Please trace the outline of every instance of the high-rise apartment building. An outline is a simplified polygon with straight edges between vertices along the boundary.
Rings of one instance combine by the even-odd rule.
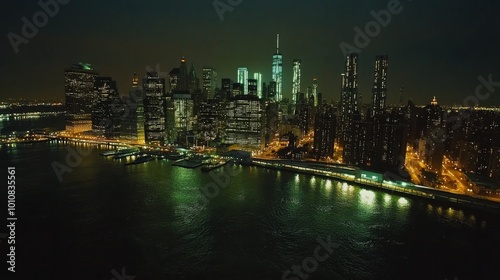
[[[380,114],[384,112],[386,107],[387,89],[387,81],[388,59],[388,55],[380,55],[376,57],[375,63],[374,78],[372,93],[371,117]]]
[[[91,116],[94,99],[94,83],[95,79],[99,74],[95,72],[90,64],[82,63],[72,65],[70,68],[65,69],[65,93],[66,113],[65,117],[66,123],[66,131],[70,133],[80,133],[86,131],[90,131],[92,128],[92,121]]]
[[[354,143],[353,133],[352,129],[353,125],[353,116],[358,110],[358,85],[357,76],[358,54],[354,53],[346,55],[345,70],[341,77],[340,118],[340,142],[343,147],[343,158],[348,159],[352,158],[352,147]]]
[[[146,144],[163,145],[165,144],[166,134],[166,104],[165,79],[161,77],[160,78],[156,72],[148,72],[147,75],[143,80],[144,106],[144,120],[145,140]]]

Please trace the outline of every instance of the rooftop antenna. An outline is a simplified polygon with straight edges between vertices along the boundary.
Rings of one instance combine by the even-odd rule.
[[[275,53],[279,53],[279,34],[277,34],[277,52]]]

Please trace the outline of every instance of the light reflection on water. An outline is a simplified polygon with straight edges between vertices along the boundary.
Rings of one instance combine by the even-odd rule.
[[[229,184],[205,206],[198,204],[202,194],[199,187],[215,181],[209,174],[194,170],[171,166],[171,161],[157,160],[134,166],[124,166],[124,162],[91,155],[67,177],[59,188],[42,197],[23,197],[27,204],[38,210],[39,214],[25,213],[26,224],[56,223],[60,216],[44,212],[50,204],[56,213],[62,212],[78,213],[77,218],[65,220],[66,226],[58,229],[60,238],[76,238],[83,248],[80,261],[99,254],[117,262],[117,255],[129,256],[127,264],[139,275],[155,275],[152,279],[157,279],[167,271],[167,275],[224,271],[236,279],[241,271],[277,272],[278,280],[284,269],[301,262],[317,245],[318,236],[330,236],[342,246],[327,262],[322,263],[315,275],[323,279],[335,271],[346,279],[363,279],[367,274],[382,280],[386,273],[403,276],[405,269],[427,267],[440,269],[439,262],[429,258],[428,251],[441,250],[430,245],[440,243],[441,231],[457,233],[457,245],[445,253],[452,255],[461,255],[469,240],[465,237],[479,230],[500,227],[499,222],[480,213],[433,204],[421,199],[394,194],[321,177],[233,165],[241,174],[230,178]],[[11,152],[14,158],[23,157],[23,164],[18,171],[29,170],[34,174],[21,183],[26,184],[50,180],[48,173],[34,167],[48,165],[55,159],[64,160],[66,153],[63,146],[50,143],[39,154],[49,151],[53,158],[36,158],[36,151],[19,149]],[[36,250],[32,251],[33,261],[44,254],[50,259],[66,252],[59,249],[49,253]],[[119,246],[125,241],[115,241],[117,234],[136,249],[133,256]],[[78,195],[78,205],[91,205],[84,211],[74,207],[70,195]],[[129,221],[123,229],[119,223],[96,223],[96,219]],[[105,247],[95,247],[96,240],[113,247],[118,253],[113,252],[114,259]],[[84,228],[93,234],[79,235],[72,228]],[[422,261],[415,264],[401,263],[401,257]],[[498,240],[491,238],[486,240],[496,249]],[[72,267],[72,260],[65,260],[63,266]],[[36,241],[41,243],[48,237],[42,234]],[[167,260],[162,266],[158,266],[158,259]],[[64,208],[59,209],[60,201],[64,202]],[[73,183],[71,191],[66,187]],[[91,179],[91,183],[82,184]],[[93,265],[102,265],[96,261]]]

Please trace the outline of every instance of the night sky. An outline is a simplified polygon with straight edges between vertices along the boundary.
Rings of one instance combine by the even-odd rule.
[[[156,1],[102,0],[72,0],[61,6],[59,12],[47,22],[28,43],[19,45],[19,53],[15,53],[8,38],[9,31],[21,35],[22,17],[26,16],[31,22],[34,13],[42,10],[35,0],[20,0],[4,2],[0,21],[3,37],[1,42],[2,86],[0,100],[12,97],[64,99],[64,68],[78,62],[91,63],[102,76],[110,76],[117,80],[120,94],[128,94],[132,72],[144,76],[148,66],[154,69],[158,63],[160,72],[167,72],[179,65],[181,55],[187,58],[189,67],[193,62],[199,78],[204,65],[213,66],[219,72],[219,79],[227,77],[236,79],[237,67],[248,67],[251,74],[262,71],[264,82],[271,80],[271,64],[278,32],[281,37],[281,52],[284,57],[284,97],[291,97],[293,58],[302,59],[302,92],[311,84],[314,77],[318,78],[320,91],[329,99],[340,100],[340,75],[343,70],[344,56],[339,46],[342,41],[354,46],[355,26],[362,28],[373,19],[369,11],[387,9],[388,0],[331,0],[327,1],[309,0],[244,0],[220,20],[211,0]],[[399,88],[405,86],[405,102],[409,98],[418,104],[428,104],[435,94],[441,104],[462,104],[465,97],[474,93],[480,75],[486,77],[491,74],[494,81],[500,81],[500,35],[500,0],[467,1],[463,0],[401,0],[402,12],[392,16],[390,23],[361,50],[359,61],[359,87],[365,104],[370,100],[375,55],[389,54],[388,95],[390,104],[399,101]],[[480,101],[480,105],[500,105],[500,88],[487,99]]]

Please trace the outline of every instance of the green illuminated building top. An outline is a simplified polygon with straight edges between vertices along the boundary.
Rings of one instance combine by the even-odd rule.
[[[78,62],[80,63],[72,65],[72,68],[77,69],[85,70],[89,70],[89,71],[93,70],[93,68],[91,64],[87,63]]]

